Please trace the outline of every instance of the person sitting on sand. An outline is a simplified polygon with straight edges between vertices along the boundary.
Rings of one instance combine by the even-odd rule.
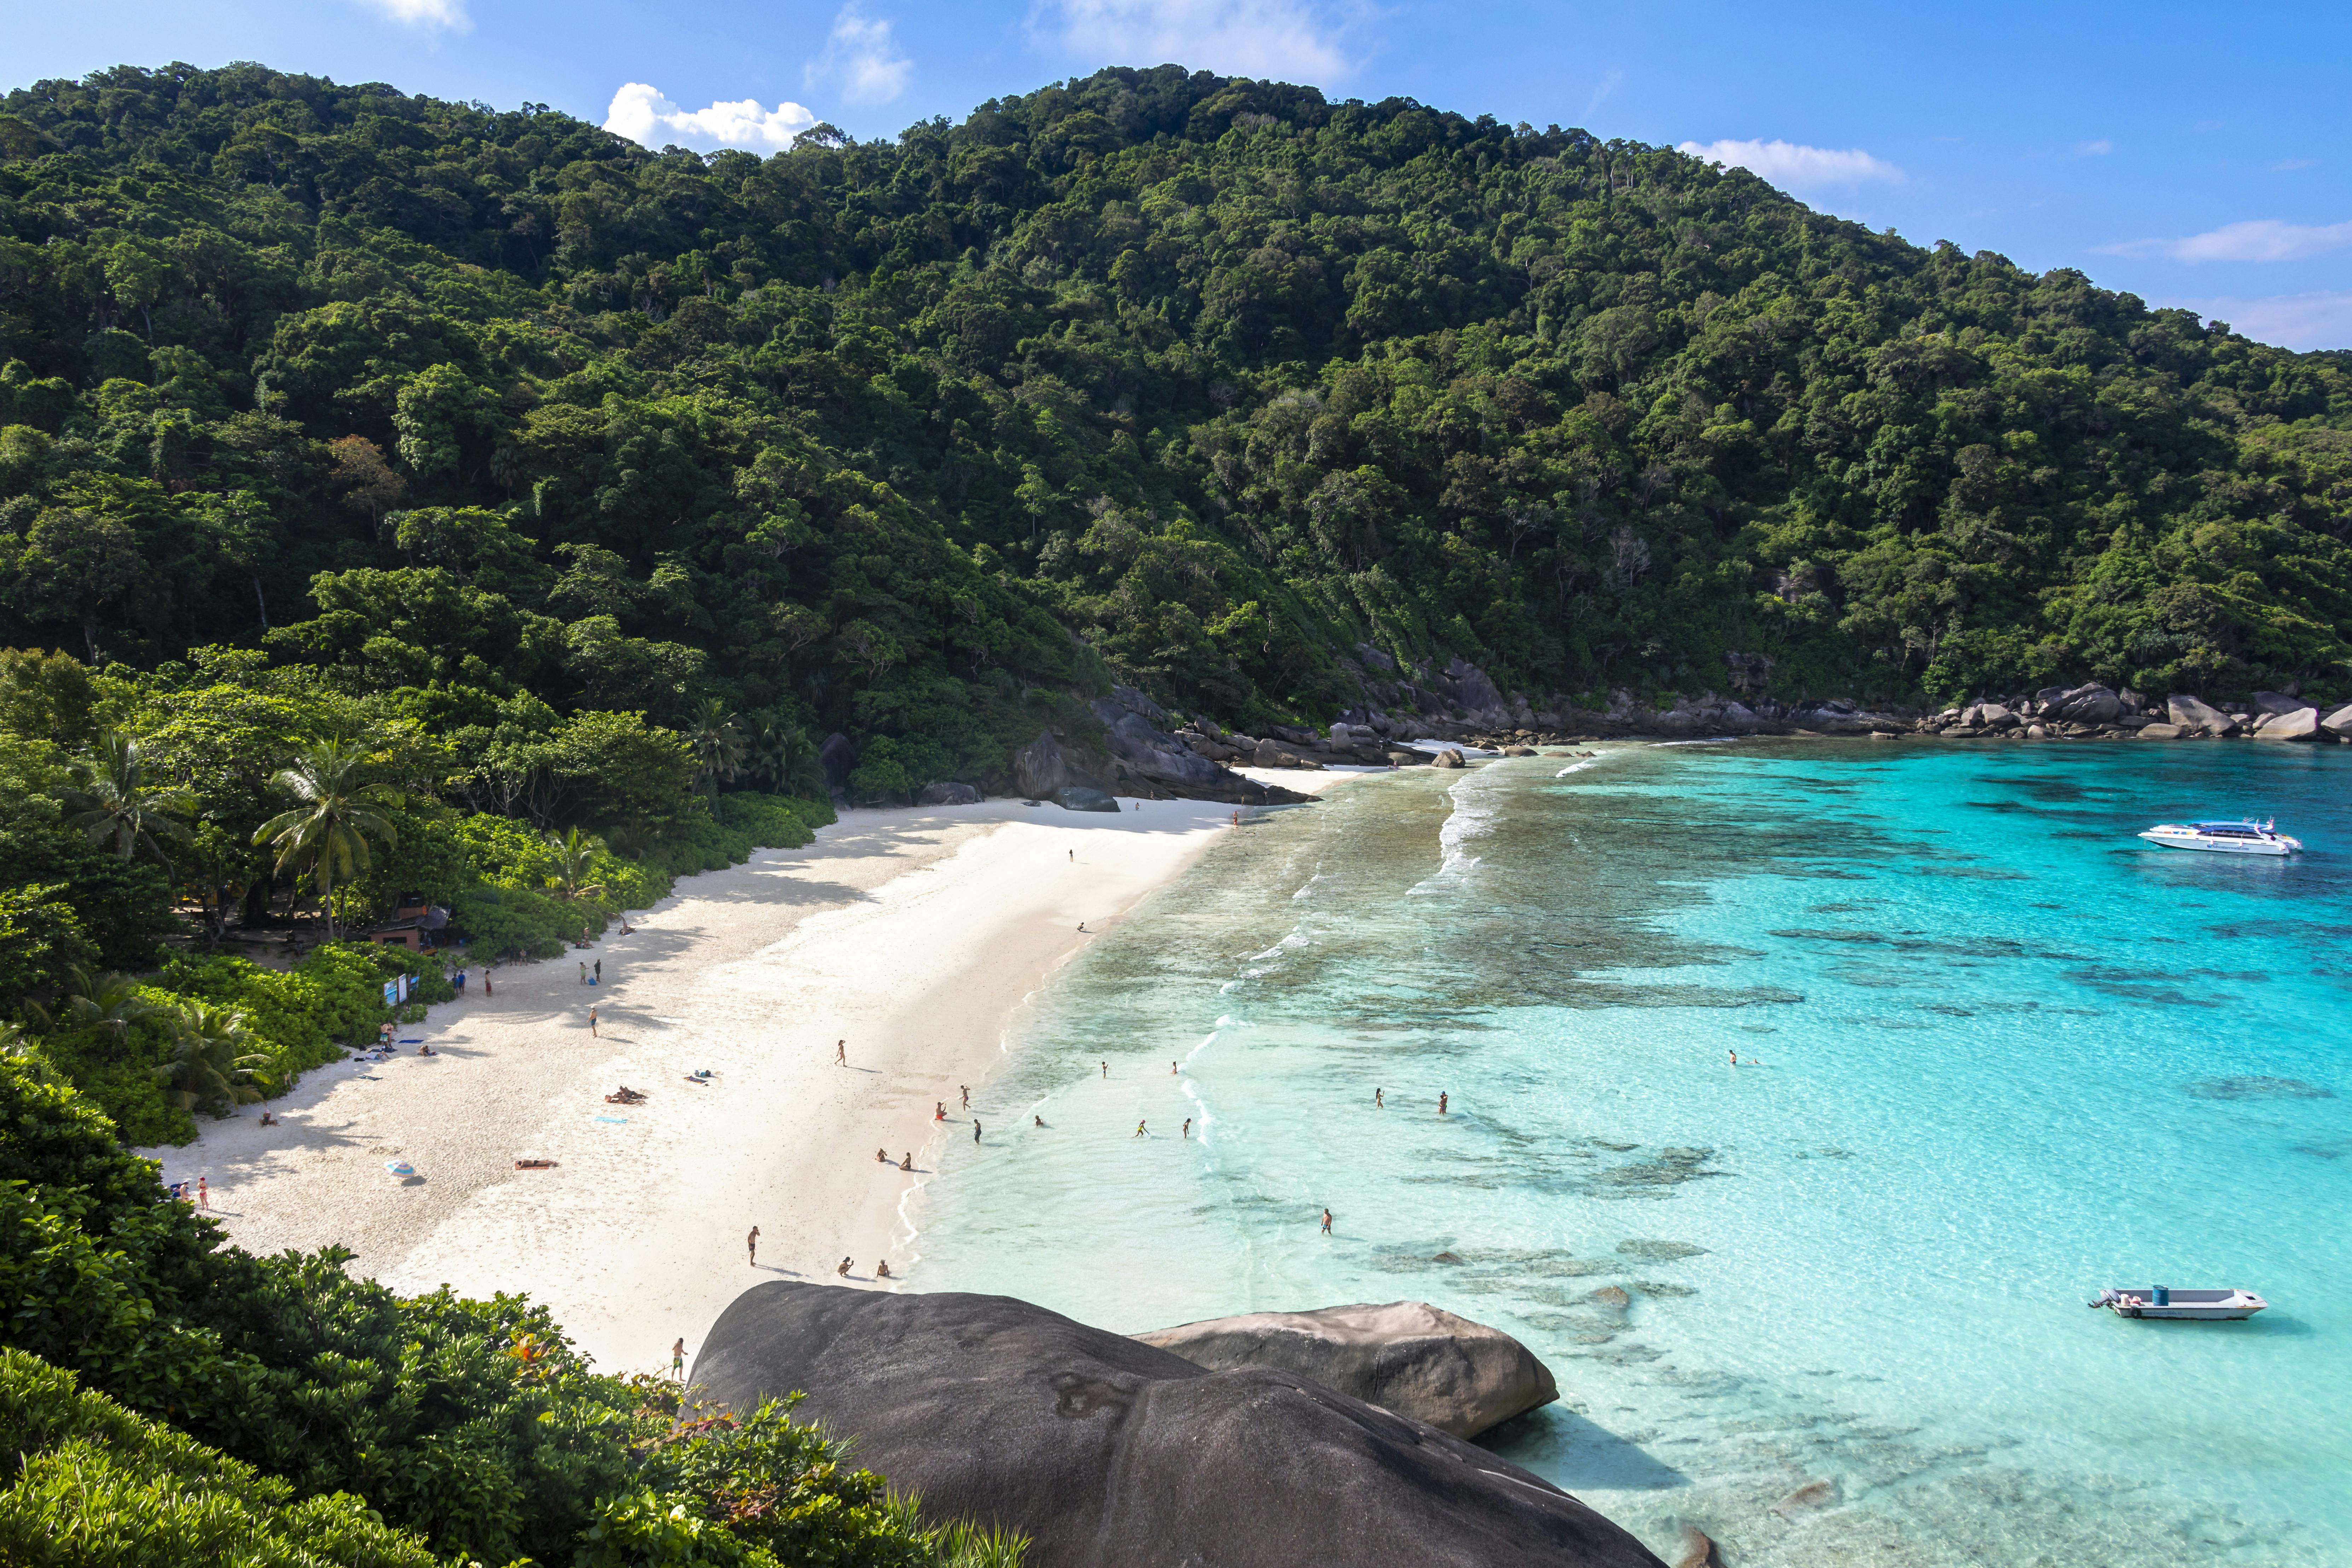
[[[876,1279],[886,1279],[892,1278],[887,1259],[877,1262],[876,1273]]]
[[[267,1126],[272,1126],[277,1124],[273,1114],[265,1109],[259,1119],[260,1125]]]
[[[908,1152],[902,1159],[899,1168],[904,1172],[911,1173],[913,1169],[911,1163],[911,1152]]]
[[[837,1276],[846,1278],[851,1267],[851,1258],[845,1256],[840,1262],[836,1269]]]
[[[429,1057],[436,1054],[428,1043],[420,1043],[417,1053],[419,1056]]]
[[[887,1163],[886,1150],[877,1147],[877,1163]]]

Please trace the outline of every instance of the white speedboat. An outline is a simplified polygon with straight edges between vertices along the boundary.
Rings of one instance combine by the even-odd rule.
[[[2137,837],[2159,847],[2240,854],[2282,857],[2303,848],[2299,840],[2276,832],[2273,821],[2257,822],[2250,818],[2238,821],[2207,821],[2159,825],[2141,832]]]
[[[2121,1317],[2139,1319],[2243,1320],[2266,1308],[2268,1303],[2258,1295],[2241,1289],[2178,1289],[2159,1286],[2147,1288],[2106,1288],[2087,1306],[2107,1308]]]

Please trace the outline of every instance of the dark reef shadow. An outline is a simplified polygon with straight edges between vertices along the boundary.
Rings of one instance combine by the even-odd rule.
[[[1663,1490],[1692,1485],[1688,1475],[1588,1418],[1556,1403],[1514,1418],[1472,1440],[1479,1447],[1540,1475],[1572,1493],[1585,1488],[1629,1490]]]

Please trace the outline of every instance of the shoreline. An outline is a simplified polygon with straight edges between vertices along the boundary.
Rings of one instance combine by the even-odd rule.
[[[411,1295],[446,1284],[464,1296],[520,1292],[550,1308],[567,1336],[607,1371],[664,1368],[672,1340],[696,1341],[740,1289],[774,1277],[833,1281],[842,1256],[855,1259],[845,1282],[874,1289],[878,1258],[900,1271],[919,1231],[921,1198],[946,1138],[972,1135],[958,1087],[982,1088],[1016,1039],[1021,1019],[1061,967],[1205,853],[1235,809],[1219,802],[1124,800],[1118,816],[1027,806],[1016,797],[962,806],[852,811],[801,849],[760,851],[743,865],[688,878],[633,924],[560,960],[498,968],[492,995],[438,1005],[398,1037],[436,1050],[313,1068],[289,1094],[201,1126],[192,1144],[137,1151],[162,1163],[165,1182],[205,1176],[227,1240],[258,1253],[348,1247],[352,1271]],[[1354,773],[1268,773],[1320,794]],[[603,1098],[624,1083],[649,1097],[625,1107]],[[581,986],[576,964],[602,962],[604,984]],[[745,1234],[761,1229],[757,1267],[746,1261]],[[410,1181],[384,1169],[395,1158],[416,1166]],[[553,1160],[551,1169],[516,1169],[519,1159]]]

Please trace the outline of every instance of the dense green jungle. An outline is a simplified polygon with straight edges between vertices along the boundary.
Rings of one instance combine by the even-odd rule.
[[[258,1259],[229,1247],[123,1146],[181,1142],[450,994],[449,959],[347,940],[421,897],[471,962],[551,956],[688,874],[807,840],[835,810],[952,780],[1001,789],[1012,752],[1048,727],[1085,741],[1114,681],[1234,727],[1322,722],[1365,701],[1363,662],[1472,663],[1538,703],[1724,692],[1904,705],[2095,679],[2150,692],[2352,694],[2352,358],[2283,352],[2062,272],[1871,231],[1672,150],[1169,68],[1107,70],[867,143],[820,124],[778,156],[644,149],[540,104],[504,110],[268,70],[170,66],[20,87],[0,100],[0,1550],[8,1563],[1012,1564],[1020,1543],[933,1521],[781,1412],[709,1418],[658,1386],[595,1373],[526,1300],[399,1300],[322,1255]]]

